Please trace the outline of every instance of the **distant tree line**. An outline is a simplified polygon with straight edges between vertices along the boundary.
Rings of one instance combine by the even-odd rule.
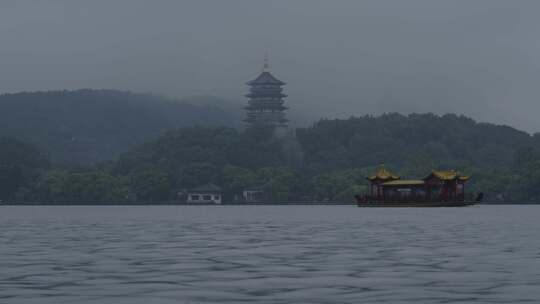
[[[250,129],[242,131],[227,127],[186,127],[168,131],[157,138],[135,147],[113,161],[108,161],[86,168],[52,166],[43,154],[32,146],[13,139],[3,139],[0,143],[1,158],[0,175],[3,200],[62,203],[119,203],[142,202],[153,203],[176,200],[179,190],[209,183],[220,185],[224,190],[224,200],[232,200],[235,195],[248,188],[262,188],[271,200],[334,201],[351,201],[354,194],[365,191],[366,183],[365,177],[382,164],[405,177],[422,177],[434,169],[455,169],[472,176],[469,186],[470,191],[483,191],[489,200],[514,201],[540,201],[540,138],[509,127],[477,122],[462,116],[453,115],[413,114],[406,116],[398,114],[387,114],[380,116],[368,116],[339,120],[322,120],[309,127],[296,129],[296,135],[277,136],[271,129]]]

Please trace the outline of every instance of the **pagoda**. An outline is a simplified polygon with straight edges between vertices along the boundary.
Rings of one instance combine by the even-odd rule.
[[[247,117],[243,120],[251,127],[286,127],[288,121],[285,117],[285,108],[283,99],[288,95],[282,93],[285,83],[279,80],[269,72],[268,56],[265,56],[264,64],[262,73],[255,79],[246,83],[250,88],[249,93],[245,95],[249,99],[248,104],[245,108],[247,112]]]

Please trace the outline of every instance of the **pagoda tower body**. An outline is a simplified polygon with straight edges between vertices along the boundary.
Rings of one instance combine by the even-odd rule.
[[[266,57],[262,73],[258,77],[246,83],[250,88],[249,93],[245,95],[249,99],[248,104],[245,108],[247,112],[247,116],[244,120],[248,125],[248,127],[277,127],[286,128],[288,120],[285,117],[285,111],[288,107],[285,107],[283,98],[288,97],[283,92],[283,87],[286,83],[282,82],[272,75],[269,71],[268,59]]]

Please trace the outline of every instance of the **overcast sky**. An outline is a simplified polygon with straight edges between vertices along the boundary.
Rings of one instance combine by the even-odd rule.
[[[269,49],[272,72],[286,83],[287,103],[295,113],[303,112],[310,117],[341,117],[387,112],[457,112],[485,121],[508,124],[532,132],[540,130],[540,1],[532,0],[424,0],[323,1],[309,0],[217,0],[213,1],[199,0],[82,0],[46,1],[0,0],[0,92],[88,88],[106,88],[148,92],[181,98],[197,95],[214,95],[245,104],[246,83],[260,72],[265,49]]]

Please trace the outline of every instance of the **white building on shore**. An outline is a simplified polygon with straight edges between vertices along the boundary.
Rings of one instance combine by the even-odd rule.
[[[211,183],[203,185],[187,190],[187,198],[186,202],[190,204],[222,204],[222,189],[218,186],[214,184]]]

